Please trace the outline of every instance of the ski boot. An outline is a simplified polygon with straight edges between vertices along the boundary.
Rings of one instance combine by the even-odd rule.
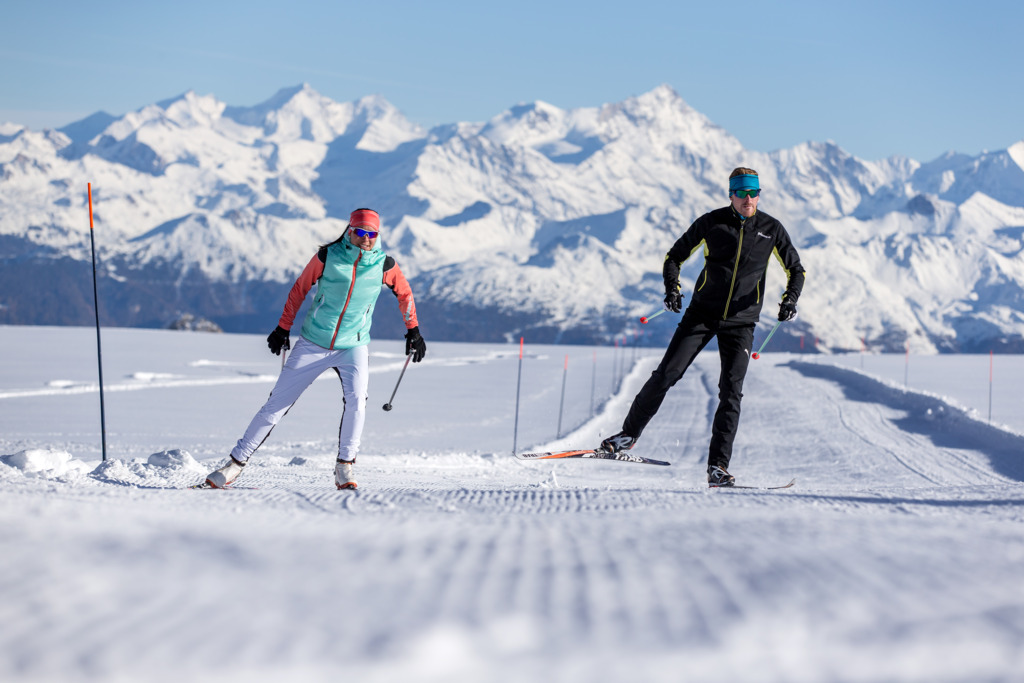
[[[246,463],[235,460],[233,455],[226,464],[213,472],[207,477],[206,482],[210,487],[220,489],[226,488],[235,481],[240,474]]]
[[[605,439],[596,450],[601,452],[614,454],[632,449],[636,442],[636,438],[626,434],[625,432],[621,432]]]
[[[709,487],[730,487],[735,485],[735,477],[729,473],[723,468],[719,466],[709,466],[707,471],[708,475],[708,481]]]
[[[335,470],[335,482],[338,490],[347,489],[357,489],[357,483],[354,478],[353,469],[354,461],[349,461],[337,460]]]

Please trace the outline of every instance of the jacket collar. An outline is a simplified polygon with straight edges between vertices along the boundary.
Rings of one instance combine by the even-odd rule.
[[[743,216],[736,211],[734,207],[730,204],[729,208],[733,216],[738,220],[740,225],[744,226],[747,220],[755,218],[759,214],[755,209],[755,213],[748,218]]]

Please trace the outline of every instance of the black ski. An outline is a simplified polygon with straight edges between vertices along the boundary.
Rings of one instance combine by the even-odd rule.
[[[672,464],[668,462],[644,457],[625,452],[614,453],[590,449],[576,450],[556,452],[521,453],[514,454],[516,458],[522,460],[542,460],[574,458],[611,460],[644,464],[667,466]]]
[[[790,488],[795,484],[796,479],[795,478],[786,484],[774,486],[761,486],[739,485],[724,486],[718,485],[709,485],[709,488],[728,489],[766,490],[774,490]]]

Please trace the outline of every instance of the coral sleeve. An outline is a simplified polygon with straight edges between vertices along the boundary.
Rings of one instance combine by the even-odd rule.
[[[384,271],[383,283],[391,289],[398,299],[404,323],[408,330],[418,326],[414,297],[408,282],[397,263]]]
[[[291,330],[295,318],[308,292],[321,276],[324,270],[324,263],[317,254],[312,257],[292,287],[282,314],[277,325],[286,330]]]

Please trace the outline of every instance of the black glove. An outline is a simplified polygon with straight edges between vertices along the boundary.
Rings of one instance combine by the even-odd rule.
[[[417,326],[408,330],[405,336],[406,340],[406,355],[413,353],[412,362],[417,363],[422,360],[426,353],[426,343],[421,335]]]
[[[780,304],[778,319],[780,321],[793,321],[797,316],[797,308],[795,303],[784,299]]]
[[[289,331],[277,325],[267,338],[268,347],[274,355],[280,355],[282,349],[286,350],[290,349]]]
[[[666,293],[664,301],[665,307],[668,310],[675,313],[680,313],[682,306],[683,295],[677,290],[668,289]]]

